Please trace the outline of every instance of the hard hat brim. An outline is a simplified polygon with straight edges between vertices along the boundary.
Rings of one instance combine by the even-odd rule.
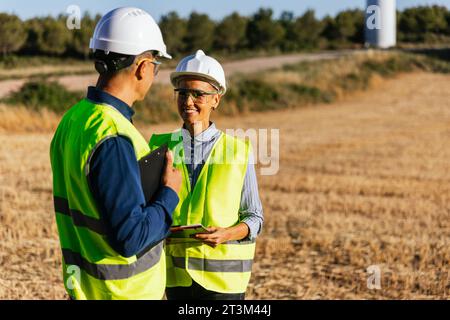
[[[226,88],[221,85],[216,79],[210,76],[203,73],[191,72],[172,72],[170,76],[170,79],[173,86],[176,87],[178,82],[180,78],[185,77],[189,77],[198,78],[202,80],[204,79],[207,82],[211,82],[216,86],[219,88],[219,94],[225,94],[226,90]]]
[[[143,45],[139,47],[131,44],[116,41],[106,40],[102,40],[91,38],[89,48],[92,50],[101,50],[106,51],[113,52],[126,55],[138,55],[144,52],[149,51],[158,51],[158,55],[167,59],[172,59],[172,56],[165,52],[160,49],[154,48],[150,46]]]
[[[172,59],[172,56],[170,55],[166,52],[159,52],[159,56],[167,59]]]

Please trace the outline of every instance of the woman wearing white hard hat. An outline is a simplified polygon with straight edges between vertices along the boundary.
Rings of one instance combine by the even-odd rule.
[[[250,278],[255,246],[255,240],[262,228],[263,216],[250,143],[223,133],[210,120],[211,113],[218,108],[221,99],[227,89],[224,71],[219,62],[199,49],[195,54],[184,58],[171,75],[171,81],[174,87],[179,114],[183,122],[182,128],[174,133],[152,135],[149,146],[154,149],[167,144],[169,148],[174,151],[174,166],[182,171],[183,180],[179,194],[180,201],[173,214],[173,224],[183,226],[201,224],[207,228],[207,232],[198,233],[191,239],[176,238],[176,233],[166,241],[167,288],[165,296],[169,299],[244,299],[247,286]]]
[[[181,174],[171,166],[171,156],[167,154],[167,164],[163,177],[163,185],[153,202],[146,203],[141,184],[138,160],[150,152],[147,142],[132,124],[133,103],[144,98],[151,86],[159,64],[157,57],[169,58],[159,27],[150,15],[141,9],[127,7],[115,9],[101,18],[96,27],[89,46],[94,52],[96,70],[100,73],[96,87],[88,87],[87,96],[66,112],[53,138],[50,151],[53,176],[53,190],[56,219],[63,257],[62,263],[64,284],[70,299],[161,299],[164,295],[166,274],[165,257],[162,241],[168,233],[172,222],[171,215],[179,200],[177,194],[181,181]]]

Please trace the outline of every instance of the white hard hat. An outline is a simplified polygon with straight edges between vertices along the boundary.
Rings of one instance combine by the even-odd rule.
[[[195,55],[191,55],[186,57],[181,60],[177,67],[175,72],[172,72],[170,76],[173,86],[177,86],[177,83],[180,77],[187,76],[193,76],[197,77],[204,78],[210,82],[218,88],[220,94],[225,94],[226,90],[226,82],[224,70],[220,63],[215,59],[211,57],[206,55],[202,50],[198,50]]]
[[[127,55],[138,55],[147,51],[158,51],[158,55],[170,59],[172,58],[167,52],[160,28],[150,14],[138,8],[130,7],[121,7],[113,10],[104,15],[97,24],[93,35],[90,41],[90,49],[97,50],[102,50],[107,53],[112,52]]]

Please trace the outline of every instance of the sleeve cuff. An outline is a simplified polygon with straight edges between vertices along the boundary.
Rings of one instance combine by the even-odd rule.
[[[163,186],[160,190],[157,196],[156,201],[160,201],[162,204],[171,215],[179,203],[179,198],[177,194],[174,190],[169,187],[165,186]]]
[[[239,241],[241,242],[250,241],[255,241],[258,232],[259,231],[255,230],[254,222],[249,219],[245,219],[241,221],[241,223],[245,223],[248,227],[249,228],[249,232],[247,236]]]

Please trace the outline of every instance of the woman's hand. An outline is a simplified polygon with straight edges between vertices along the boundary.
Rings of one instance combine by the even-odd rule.
[[[222,243],[230,240],[230,233],[228,229],[227,228],[215,227],[208,227],[207,230],[211,233],[199,233],[195,235],[195,238],[202,241],[206,244],[210,245],[211,247],[215,247],[220,244]]]
[[[248,236],[249,230],[247,224],[241,222],[235,226],[227,228],[215,227],[208,227],[207,230],[211,233],[199,233],[195,235],[195,239],[201,240],[206,244],[211,246],[213,248],[222,243],[233,240],[239,240],[243,239]]]

